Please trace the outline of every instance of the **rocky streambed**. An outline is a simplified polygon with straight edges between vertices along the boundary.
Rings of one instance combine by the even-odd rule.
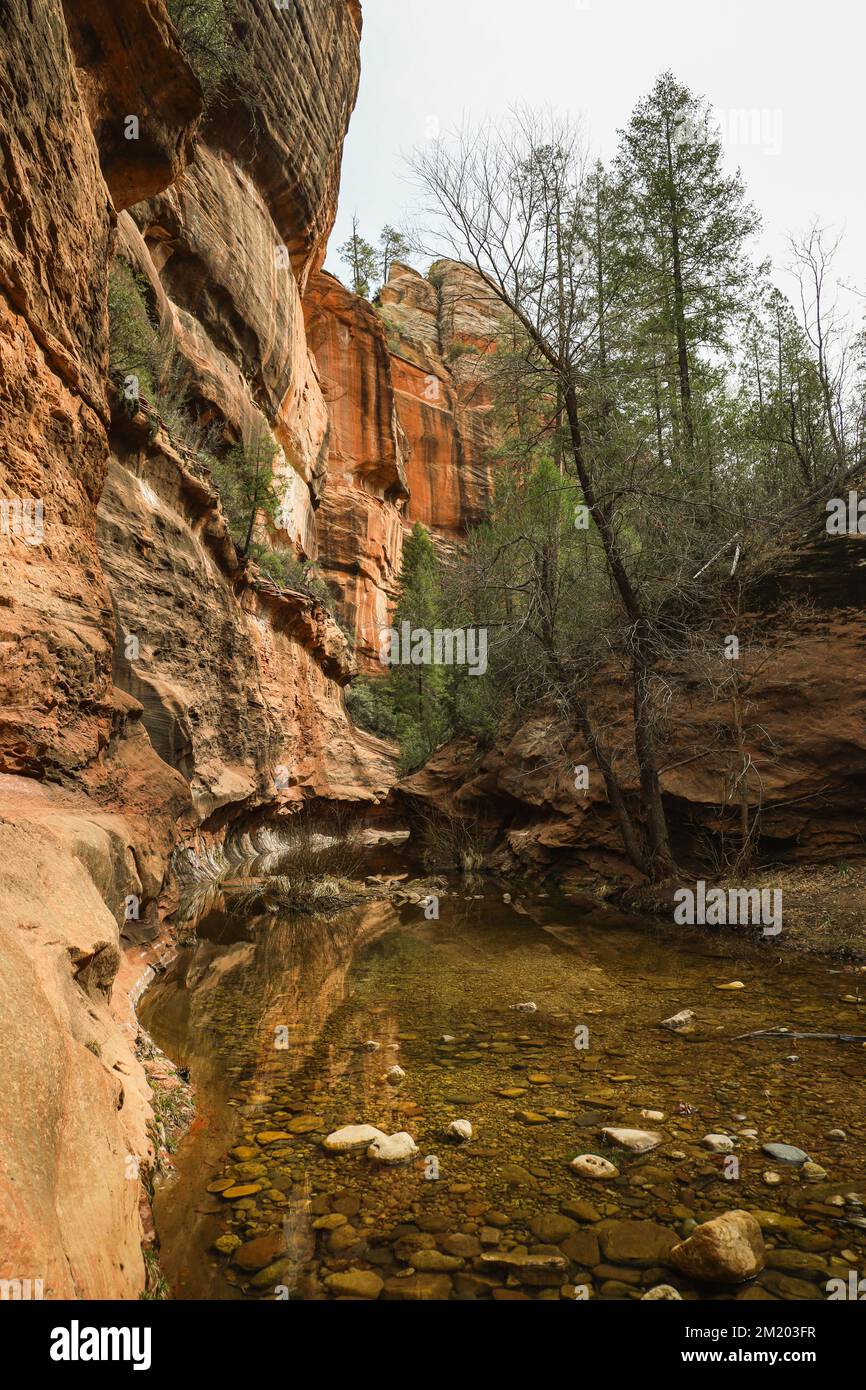
[[[864,1168],[866,1047],[831,1040],[741,1037],[757,1030],[857,1034],[866,1031],[857,973],[697,933],[673,938],[628,923],[603,908],[538,901],[513,904],[456,890],[440,898],[438,919],[428,920],[423,902],[374,900],[322,919],[249,918],[214,908],[142,1005],[143,1023],[176,1064],[190,1068],[198,1117],[175,1154],[175,1173],[156,1193],[155,1214],[163,1271],[175,1298],[638,1299],[659,1288],[654,1297],[824,1300],[831,1282],[866,1274],[866,1174]],[[328,1136],[365,1124],[390,1142],[365,1132],[344,1143]]]

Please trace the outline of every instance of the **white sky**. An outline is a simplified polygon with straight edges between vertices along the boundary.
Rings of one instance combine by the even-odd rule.
[[[339,213],[327,265],[344,276],[335,253],[357,211],[364,234],[374,242],[386,221],[399,226],[412,209],[413,190],[406,180],[404,154],[426,139],[434,119],[445,132],[466,117],[473,121],[504,113],[516,99],[583,116],[593,153],[608,159],[634,105],[667,66],[694,91],[708,97],[734,138],[726,143],[730,164],[741,166],[751,198],[765,217],[760,249],[779,265],[786,260],[785,237],[816,218],[845,235],[837,266],[842,278],[866,290],[866,194],[864,174],[864,50],[866,11],[862,0],[563,0],[362,0],[364,15],[361,90],[345,149]],[[758,139],[750,138],[750,119],[742,136],[729,112],[753,112]]]

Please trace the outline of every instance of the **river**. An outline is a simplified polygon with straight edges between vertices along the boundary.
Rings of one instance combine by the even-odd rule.
[[[828,1278],[866,1274],[863,1087],[866,1047],[832,1041],[736,1038],[754,1030],[783,1027],[798,1032],[863,1032],[866,1006],[857,1003],[857,978],[832,965],[782,956],[772,942],[751,944],[700,931],[675,933],[595,907],[527,898],[515,908],[498,892],[479,897],[458,890],[441,900],[439,920],[428,921],[420,906],[373,899],[328,918],[248,919],[214,909],[141,1003],[142,1024],[172,1060],[190,1069],[198,1113],[175,1155],[176,1172],[158,1186],[154,1210],[163,1272],[176,1299],[368,1298],[639,1298],[658,1283],[673,1284],[685,1298],[825,1299]],[[767,1266],[755,1281],[734,1288],[692,1284],[666,1263],[667,1248],[701,1222],[732,1208],[756,1213],[767,1245]],[[321,1145],[328,1133],[356,1123],[412,1134],[419,1154],[401,1166],[384,1166],[362,1152],[333,1157]],[[644,1155],[625,1152],[600,1136],[610,1125],[655,1131],[663,1141]],[[812,1177],[761,1152],[764,1143],[795,1144],[826,1172]],[[620,1170],[608,1182],[576,1175],[569,1164],[584,1152],[604,1155]],[[703,1146],[707,1133],[733,1137],[735,1162]],[[661,1021],[687,1008],[696,1015],[690,1032],[672,1032]],[[460,1144],[446,1134],[455,1118],[471,1122],[472,1139]],[[543,1269],[524,1254],[562,1255]],[[385,1079],[396,1064],[406,1076]]]

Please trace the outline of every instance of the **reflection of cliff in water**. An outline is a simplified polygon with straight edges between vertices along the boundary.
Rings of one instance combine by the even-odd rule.
[[[219,1207],[219,1200],[202,1195],[202,1176],[221,1163],[243,1117],[256,1109],[240,1089],[253,1078],[264,1095],[277,1078],[282,1084],[318,1071],[323,1077],[344,1064],[319,1037],[326,1021],[346,1000],[346,979],[359,948],[393,927],[399,919],[388,902],[373,902],[334,916],[276,919],[270,915],[251,921],[215,905],[197,924],[196,943],[183,949],[145,996],[140,1009],[142,1024],[177,1065],[189,1067],[196,1098],[196,1118],[175,1155],[176,1173],[156,1191],[155,1214],[164,1252],[163,1269],[179,1297],[185,1295],[186,1269],[195,1270],[195,1297],[209,1296],[203,1273],[210,1268],[206,1252],[212,1235],[210,1218]],[[293,1193],[293,1210],[303,1211],[303,1193]],[[297,1231],[292,1243],[305,1244],[303,1232]]]

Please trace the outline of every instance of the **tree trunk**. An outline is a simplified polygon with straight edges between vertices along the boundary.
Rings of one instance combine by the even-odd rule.
[[[679,219],[674,178],[670,128],[666,122],[666,143],[669,185],[669,208],[674,287],[674,320],[677,349],[677,358],[683,426],[688,454],[692,454],[694,446],[694,432],[685,311]]]
[[[657,766],[651,702],[650,678],[652,663],[649,623],[627,573],[605,508],[597,500],[593,483],[585,464],[576,390],[573,382],[569,382],[564,393],[575,467],[587,506],[598,530],[609,568],[632,628],[632,664],[634,691],[634,742],[640,777],[642,802],[647,825],[650,854],[650,875],[655,878],[663,878],[674,872],[675,868],[670,846]]]

